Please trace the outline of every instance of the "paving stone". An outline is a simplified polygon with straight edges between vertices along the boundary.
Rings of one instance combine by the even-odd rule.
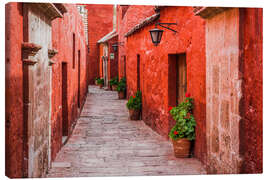
[[[71,163],[67,162],[53,162],[52,164],[52,168],[62,167],[66,168],[64,167],[71,167]]]
[[[80,117],[77,122],[73,133],[66,144],[65,144],[57,155],[52,167],[48,172],[47,177],[78,177],[101,176],[118,176],[159,175],[204,174],[206,173],[201,163],[196,158],[175,158],[173,152],[173,148],[171,143],[163,137],[159,135],[141,121],[130,121],[128,118],[128,111],[126,107],[126,100],[118,100],[117,92],[110,91],[106,91],[95,86],[89,86],[89,92],[83,109]]]

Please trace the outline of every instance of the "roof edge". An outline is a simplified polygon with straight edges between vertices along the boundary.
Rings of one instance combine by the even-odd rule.
[[[98,39],[97,43],[103,43],[109,40],[118,35],[118,34],[115,29],[114,30],[110,32],[104,36],[99,40]]]
[[[136,25],[125,34],[124,36],[127,37],[133,34],[138,31],[144,27],[157,20],[158,18],[159,20],[160,14],[159,12],[152,15],[153,16],[148,17],[142,21],[138,24]]]

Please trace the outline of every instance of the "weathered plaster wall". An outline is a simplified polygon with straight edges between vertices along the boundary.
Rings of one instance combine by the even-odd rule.
[[[29,70],[29,80],[25,83],[29,83],[29,102],[30,103],[29,107],[30,113],[27,124],[28,128],[28,164],[28,177],[40,177],[46,172],[48,168],[49,136],[50,110],[50,95],[51,91],[50,84],[51,83],[50,76],[50,70],[48,54],[48,49],[52,47],[51,40],[51,22],[48,16],[34,7],[24,4],[24,23],[29,25],[24,27],[24,36],[28,37],[23,41],[36,44],[42,47],[35,56],[28,58],[38,62],[32,66],[28,66]]]
[[[240,138],[240,153],[243,155],[244,159],[243,165],[241,169],[241,173],[262,173],[263,169],[262,150],[262,142],[263,138],[262,129],[263,114],[262,110],[263,106],[263,60],[262,53],[263,49],[262,45],[263,37],[262,27],[263,22],[262,18],[263,14],[263,10],[260,8],[240,8],[240,23],[239,27],[240,35],[239,33],[240,39],[240,71],[243,75],[242,91],[243,97],[240,106],[241,121],[242,121],[240,129],[241,129]]]
[[[205,88],[205,37],[204,20],[199,17],[194,16],[192,7],[167,7],[161,10],[160,22],[177,22],[178,26],[171,26],[179,33],[174,33],[168,30],[164,31],[161,43],[157,47],[153,45],[149,32],[149,30],[154,28],[154,24],[145,27],[127,38],[127,84],[128,88],[127,91],[128,97],[136,92],[137,88],[137,56],[139,53],[141,62],[140,69],[141,86],[143,104],[142,115],[142,119],[152,128],[160,134],[167,138],[168,138],[168,133],[172,125],[170,115],[168,111],[169,106],[175,105],[170,102],[171,92],[168,82],[174,78],[170,75],[169,65],[170,65],[169,55],[174,54],[186,53],[187,63],[187,90],[195,100],[195,105],[194,114],[197,122],[195,148],[195,156],[205,163],[206,159],[206,121],[205,116],[206,111]],[[128,15],[129,9],[126,15]]]
[[[23,41],[23,30],[22,3],[7,3],[5,11],[5,29],[6,33],[5,38],[5,46],[6,44],[5,53],[5,85],[6,89],[5,94],[6,99],[5,102],[5,125],[6,129],[5,134],[5,162],[6,166],[5,171],[6,176],[13,178],[23,177],[23,90],[22,86],[23,82],[23,78],[21,50],[21,44]]]
[[[207,123],[207,137],[208,159],[207,165],[209,173],[262,173],[262,9],[248,8],[233,8],[207,19],[206,29],[207,87]]]
[[[118,5],[117,8],[117,23],[118,31],[118,41],[122,43],[119,45],[118,52],[118,70],[119,68],[118,73],[120,78],[124,76],[124,56],[126,56],[126,39],[124,36],[125,32],[126,33],[132,28],[146,18],[154,14],[154,6],[137,5],[129,6],[122,6]]]
[[[219,14],[212,18],[207,19],[206,28],[206,86],[207,108],[206,112],[207,116],[207,138],[208,160],[207,164],[209,173],[238,173],[242,160],[239,153],[239,124],[240,120],[239,111],[239,103],[242,95],[241,90],[241,77],[239,73],[239,11],[236,7]]]
[[[78,115],[78,99],[80,99],[80,109],[82,107],[87,90],[87,86],[86,45],[83,28],[83,23],[75,5],[71,4],[65,6],[69,12],[64,15],[63,19],[55,19],[52,24],[48,19],[49,14],[45,15],[33,8],[27,15],[27,9],[22,10],[22,3],[10,3],[6,5],[6,131],[6,175],[10,177],[41,177],[49,166],[50,156],[54,159],[62,144],[62,77],[61,63],[65,61],[68,65],[68,113],[69,135]],[[23,42],[34,43],[42,47],[37,54],[29,57],[30,61],[35,62],[31,65],[23,65],[24,58],[21,51]],[[72,68],[72,35],[74,31],[76,39],[75,46],[75,69]],[[55,48],[59,53],[50,60],[55,62],[52,66],[48,57],[48,49]],[[78,84],[78,59],[80,59],[80,81]],[[28,103],[23,106],[23,99],[27,99]],[[80,85],[80,98],[78,98],[78,91]],[[29,111],[23,111],[26,106]],[[78,57],[80,49],[80,58]],[[51,146],[49,144],[51,137]],[[24,12],[24,18],[22,12]]]
[[[52,116],[51,120],[52,132],[52,148],[51,146],[52,154],[52,159],[54,159],[57,153],[60,149],[62,144],[62,80],[62,62],[67,62],[67,85],[68,107],[68,134],[71,134],[72,126],[74,125],[79,114],[78,109],[78,83],[79,83],[80,87],[80,108],[82,108],[85,98],[87,91],[87,68],[86,64],[87,56],[87,51],[83,28],[83,24],[82,17],[79,13],[76,6],[72,4],[65,4],[67,11],[62,18],[55,19],[52,23],[52,47],[58,51],[58,54],[51,59],[55,61],[55,63],[52,67]],[[75,35],[75,65],[73,69],[73,32]],[[80,83],[78,81],[78,72],[79,58],[80,60]],[[79,50],[80,52],[80,58],[79,57]]]
[[[113,29],[113,5],[100,5],[96,4],[90,5],[89,4],[85,6],[88,11],[88,35],[90,52],[88,57],[89,65],[89,74],[90,84],[94,84],[94,81],[95,77],[98,77],[100,72],[98,71],[99,69],[99,51],[97,41],[107,34],[108,33]]]

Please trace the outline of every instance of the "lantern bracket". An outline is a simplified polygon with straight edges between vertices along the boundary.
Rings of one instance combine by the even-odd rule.
[[[177,31],[173,29],[172,29],[168,26],[173,25],[177,25],[177,23],[163,23],[157,22],[155,25],[156,28],[158,25],[162,27],[172,31],[176,33],[177,33]],[[166,25],[166,26],[165,27],[165,25]]]
[[[124,42],[114,42],[111,44],[116,45],[124,46]]]

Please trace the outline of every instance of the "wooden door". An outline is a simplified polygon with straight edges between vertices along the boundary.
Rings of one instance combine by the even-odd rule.
[[[108,57],[106,56],[103,60],[103,71],[104,85],[106,88],[108,85]]]
[[[80,50],[78,50],[78,92],[77,99],[78,103],[77,101],[78,105],[78,108],[80,108],[80,71],[81,73],[80,64],[80,58],[81,54],[80,56]]]
[[[181,54],[177,56],[178,60],[177,61],[177,75],[177,103],[179,104],[184,101],[185,98],[185,94],[187,90],[187,73],[186,60],[186,56],[185,54]]]
[[[140,91],[140,56],[138,53],[137,58],[137,90]]]
[[[62,63],[62,134],[63,136],[67,136],[68,134],[68,109],[67,104],[68,106],[67,99],[67,63]]]
[[[124,56],[124,77],[126,77],[126,56]]]

